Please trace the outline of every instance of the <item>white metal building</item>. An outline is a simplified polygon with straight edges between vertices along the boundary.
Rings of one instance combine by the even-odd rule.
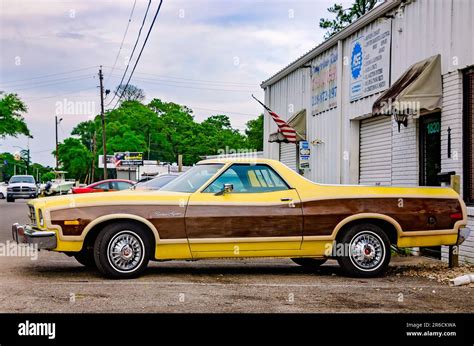
[[[299,113],[305,113],[305,137],[311,148],[309,168],[299,171],[315,182],[390,185],[437,185],[439,172],[454,172],[461,177],[462,194],[467,203],[471,229],[474,228],[474,40],[474,0],[390,0],[381,4],[364,16],[266,80],[261,85],[265,92],[265,103],[286,120],[292,120]],[[298,171],[298,147],[275,139],[276,125],[267,113],[264,120],[264,156],[282,161]],[[474,261],[474,235],[460,246],[460,261]],[[406,125],[399,125],[391,114],[400,108],[408,114]],[[385,102],[392,99],[398,101],[396,105]],[[442,252],[446,258],[446,248]]]

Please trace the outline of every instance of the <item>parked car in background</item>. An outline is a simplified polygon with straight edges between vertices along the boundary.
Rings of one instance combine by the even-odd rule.
[[[138,182],[133,188],[133,189],[138,190],[159,190],[164,186],[178,177],[180,175],[174,174],[164,174],[157,177],[147,181],[143,182]]]
[[[34,177],[30,175],[15,175],[10,178],[9,183],[7,187],[7,202],[13,202],[17,199],[37,198],[38,194],[38,191]]]
[[[117,191],[129,189],[134,185],[134,181],[119,179],[108,179],[91,184],[84,187],[78,187],[72,188],[72,193],[75,194],[85,193],[106,192]]]
[[[7,194],[7,188],[8,184],[4,182],[1,182],[0,185],[0,199],[5,199]]]

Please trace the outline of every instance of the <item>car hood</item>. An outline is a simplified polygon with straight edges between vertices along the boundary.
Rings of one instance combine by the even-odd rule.
[[[163,191],[138,190],[124,190],[126,191],[92,193],[88,194],[72,194],[34,199],[27,203],[37,208],[50,208],[73,207],[77,207],[83,205],[101,205],[128,204],[143,204],[150,203],[167,202],[171,204],[178,204],[187,202],[187,200],[190,194],[186,193]]]

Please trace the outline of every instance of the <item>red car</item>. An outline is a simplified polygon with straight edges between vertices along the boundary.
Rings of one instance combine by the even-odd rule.
[[[103,192],[116,191],[129,189],[131,187],[135,184],[133,181],[120,179],[109,179],[107,180],[99,181],[84,187],[76,187],[72,189],[72,193],[75,194],[84,193]]]

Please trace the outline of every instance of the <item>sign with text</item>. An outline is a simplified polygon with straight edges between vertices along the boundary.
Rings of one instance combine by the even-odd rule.
[[[337,46],[315,60],[311,66],[311,91],[312,115],[319,113],[337,106],[337,63],[338,59],[337,50]]]
[[[380,24],[376,25],[368,32],[354,40],[351,45],[350,58],[350,100],[354,101],[389,88],[390,58],[391,26],[389,21],[385,21]]]
[[[302,169],[309,168],[310,150],[309,143],[306,141],[300,141],[299,144],[299,168]]]
[[[115,166],[142,166],[143,164],[143,152],[119,152],[114,154],[115,164]]]
[[[114,168],[114,155],[107,155],[107,168],[110,169]],[[98,158],[98,168],[104,168],[104,166],[103,155],[99,155]]]

